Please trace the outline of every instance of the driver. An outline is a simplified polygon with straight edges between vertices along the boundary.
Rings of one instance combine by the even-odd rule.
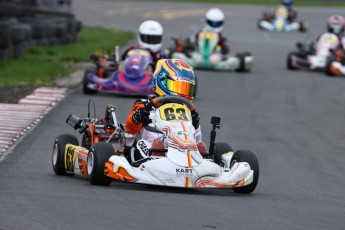
[[[338,48],[345,48],[345,40],[344,36],[345,28],[345,18],[340,15],[333,15],[329,17],[327,21],[327,33],[331,33],[337,36],[340,44]],[[316,42],[318,42],[323,33],[316,38]]]
[[[124,52],[121,57],[122,60],[125,60],[127,54],[130,50],[137,49],[144,49],[148,50],[151,54],[153,61],[154,67],[159,59],[163,58],[163,53],[161,50],[162,47],[163,29],[162,25],[158,22],[153,20],[149,20],[142,22],[141,25],[140,24],[137,35],[138,45],[128,47]]]
[[[282,0],[281,3],[281,5],[285,7],[288,11],[288,14],[287,21],[292,22],[293,22],[297,19],[297,15],[298,15],[296,10],[293,8],[293,4],[294,4],[293,0]]]
[[[126,49],[121,56],[122,61],[126,59],[128,52],[134,49],[145,49],[149,51],[151,55],[152,59],[151,68],[155,69],[156,62],[160,59],[164,57],[163,51],[161,51],[162,45],[163,32],[163,28],[161,24],[154,20],[146,20],[141,23],[138,29],[137,37],[138,45],[131,46]],[[114,54],[107,58],[108,64],[112,66],[117,70],[119,63],[116,63],[116,58]],[[98,55],[92,54],[90,58],[95,61],[99,60],[98,59]],[[104,67],[98,66],[99,69]]]
[[[205,13],[206,24],[204,28],[205,29],[212,29],[216,31],[218,33],[219,37],[218,45],[221,47],[221,51],[223,55],[225,55],[229,53],[229,47],[227,43],[227,39],[223,36],[224,22],[225,16],[223,12],[218,8],[211,8]],[[199,35],[202,32],[203,28],[196,33],[194,37],[196,42],[198,41]]]
[[[157,62],[157,66],[153,75],[153,90],[156,96],[180,96],[192,101],[194,98],[196,82],[193,69],[190,65],[183,61],[178,59],[162,59]],[[143,127],[151,123],[151,119],[154,113],[155,109],[148,111],[144,107],[149,103],[148,99],[138,99],[134,104],[126,120],[126,129],[129,134],[136,134],[140,133],[141,138],[150,142],[157,138],[157,135],[162,135],[145,130]],[[195,140],[205,147],[201,141],[202,137],[201,129],[199,123],[199,118],[198,114],[195,110],[192,114],[192,123],[196,131],[195,134]],[[148,157],[143,155],[136,149],[134,153],[136,161]],[[188,80],[181,80],[175,77],[183,77]],[[126,156],[128,160],[130,156]]]

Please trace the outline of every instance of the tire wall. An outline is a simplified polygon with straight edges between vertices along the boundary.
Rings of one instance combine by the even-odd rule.
[[[76,42],[78,33],[82,27],[82,23],[74,17],[72,6],[72,0],[2,0],[0,3],[0,61],[7,59],[19,59],[28,45],[51,46],[61,44],[67,44]]]

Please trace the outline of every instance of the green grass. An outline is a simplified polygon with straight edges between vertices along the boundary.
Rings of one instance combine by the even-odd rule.
[[[207,0],[164,0],[163,1],[178,2],[187,2],[208,3],[219,3],[240,4],[248,4],[267,5],[279,5],[280,1],[278,0],[211,0],[213,1]],[[345,6],[345,2],[342,0],[333,0],[329,1],[323,0],[325,1],[319,0],[302,0],[298,1],[294,1],[296,7],[301,6]],[[163,0],[151,0],[152,1],[161,1]]]
[[[50,85],[57,79],[67,75],[72,71],[65,63],[73,63],[83,61],[89,61],[90,54],[98,50],[102,49],[103,51],[112,52],[115,45],[123,46],[131,39],[133,38],[133,33],[99,28],[83,28],[78,35],[78,41],[72,44],[47,47],[27,47],[23,56],[18,60],[6,60],[0,63],[0,86],[29,85]]]

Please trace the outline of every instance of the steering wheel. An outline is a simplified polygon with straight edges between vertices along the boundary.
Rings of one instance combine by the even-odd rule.
[[[163,105],[169,103],[185,104],[191,112],[195,112],[195,108],[193,104],[188,100],[183,97],[179,96],[162,96],[151,99],[153,98],[149,98],[149,101],[145,108],[148,111],[150,111],[153,107],[158,108]],[[162,133],[164,133],[162,131],[158,130],[154,127],[148,125],[144,127],[147,130],[151,132]]]
[[[172,103],[185,104],[191,112],[195,112],[195,108],[191,101],[190,101],[183,97],[179,96],[160,96],[162,97],[157,97],[152,99],[150,98],[148,103],[145,107],[146,111],[150,111],[153,107],[158,108],[163,105],[168,103]]]

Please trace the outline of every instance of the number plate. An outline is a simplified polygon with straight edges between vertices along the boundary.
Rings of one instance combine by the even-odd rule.
[[[162,106],[159,109],[161,119],[167,121],[190,121],[191,119],[189,111],[189,109],[184,105],[177,104],[173,103],[169,103]]]

